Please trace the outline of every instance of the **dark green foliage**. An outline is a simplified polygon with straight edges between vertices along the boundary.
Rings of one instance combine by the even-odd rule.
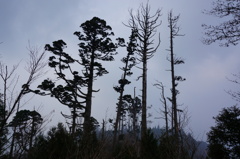
[[[171,135],[167,136],[163,135],[160,138],[159,150],[160,152],[160,158],[167,159],[175,159],[177,156],[176,150],[177,150],[176,140],[176,136],[175,135]]]
[[[126,48],[128,53],[127,53],[126,57],[124,57],[120,60],[124,63],[124,67],[120,68],[123,72],[122,76],[118,82],[119,84],[119,86],[115,86],[113,87],[115,91],[119,93],[119,96],[117,105],[117,109],[116,120],[114,124],[114,134],[113,145],[115,145],[116,140],[117,136],[117,132],[120,124],[120,120],[122,120],[122,124],[123,123],[123,119],[125,116],[127,108],[125,108],[127,104],[128,103],[132,103],[132,99],[130,95],[130,98],[129,98],[131,101],[127,100],[127,96],[125,95],[124,97],[124,90],[125,86],[131,83],[127,78],[127,77],[132,75],[133,73],[131,70],[134,65],[135,67],[136,61],[134,55],[137,50],[137,31],[136,29],[132,29],[131,36],[130,34],[129,41]],[[120,46],[124,46],[125,48],[124,40],[122,39],[118,39],[119,43]],[[123,124],[122,125],[122,131],[123,129]],[[126,100],[126,102],[123,101]]]
[[[108,72],[99,61],[114,61],[113,55],[117,54],[116,51],[117,45],[113,43],[110,37],[114,35],[110,26],[106,24],[106,21],[97,17],[93,17],[92,19],[87,21],[81,25],[82,32],[75,32],[74,35],[76,35],[80,41],[79,46],[79,52],[80,60],[76,61],[83,66],[82,71],[85,80],[87,81],[86,86],[87,87],[86,100],[85,111],[83,115],[84,117],[84,122],[83,126],[84,130],[84,134],[90,133],[91,129],[91,118],[92,100],[92,96],[93,92],[99,92],[93,89],[93,83],[96,78],[103,75],[108,73]]]
[[[140,125],[139,118],[141,113],[142,105],[141,99],[140,99],[137,97],[134,98],[130,95],[124,95],[123,98],[123,104],[125,104],[125,109],[128,114],[130,121],[129,119],[128,128],[128,132],[132,134],[133,136],[133,138],[137,138],[138,134],[139,136],[140,129]]]
[[[44,135],[40,135],[36,137],[34,146],[33,147],[29,153],[29,155],[28,153],[29,158],[36,159],[47,159],[48,155],[48,150],[49,152],[48,147],[49,146],[48,143],[47,139]]]
[[[141,156],[143,159],[147,159],[149,158],[154,159],[158,159],[159,157],[158,145],[158,141],[154,136],[154,135],[149,128],[147,132],[144,137],[143,139],[142,137],[141,143],[142,147],[141,152]]]
[[[88,134],[82,134],[81,138],[80,136],[79,147],[79,155],[84,159],[91,159],[96,157],[100,155],[102,153],[98,151],[100,146],[99,142],[97,138],[96,131],[97,126],[99,126],[97,120],[93,118],[91,118],[91,122]]]
[[[235,106],[225,108],[220,112],[218,116],[214,117],[216,124],[217,125],[213,127],[212,126],[210,132],[206,135],[208,135],[208,140],[209,144],[208,148],[209,150],[208,152],[210,157],[214,158],[212,159],[218,158],[219,159],[220,153],[222,156],[222,158],[240,158],[240,111],[239,107]]]
[[[139,143],[130,143],[126,141],[127,142],[122,141],[124,142],[120,142],[117,144],[113,154],[114,159],[139,159],[139,155],[138,148],[139,145],[136,145]]]
[[[154,136],[154,135],[151,131],[151,129],[148,129],[147,133],[145,135],[143,139],[142,137],[141,144],[141,158],[146,159],[150,158],[153,159],[158,159],[159,157],[158,145],[158,141]]]
[[[9,124],[8,126],[13,128],[13,132],[11,144],[11,152],[15,154],[14,156],[18,156],[20,159],[22,155],[23,155],[30,151],[33,145],[33,144],[35,137],[40,130],[41,125],[43,120],[41,116],[38,112],[34,111],[26,110],[22,110],[18,112],[17,112],[13,119]]]
[[[76,156],[78,151],[77,149],[77,145],[74,141],[71,135],[67,131],[64,127],[63,124],[59,123],[56,127],[51,128],[46,137],[42,135],[38,136],[38,137],[35,142],[34,146],[32,150],[29,154],[29,158],[34,159],[74,159]]]
[[[82,88],[87,86],[87,79],[81,75],[80,75],[78,71],[74,71],[73,68],[74,64],[76,64],[76,60],[71,57],[68,53],[64,52],[64,48],[68,45],[62,40],[58,40],[53,42],[52,46],[48,44],[45,47],[46,50],[53,54],[49,58],[49,67],[53,68],[55,72],[56,77],[58,81],[62,80],[60,84],[56,83],[49,79],[44,80],[38,87],[43,91],[36,90],[32,92],[42,95],[49,95],[57,99],[60,103],[69,107],[71,111],[71,115],[61,114],[68,119],[71,119],[71,131],[73,135],[78,127],[76,122],[78,118],[82,116],[81,112],[84,108],[84,104],[86,103],[86,94],[82,90]]]
[[[136,58],[134,56],[137,50],[137,31],[136,29],[132,29],[132,32],[129,38],[129,41],[126,47],[127,52],[128,52],[126,57],[124,57],[120,60],[124,63],[124,67],[120,68],[123,72],[123,74],[120,80],[118,81],[119,85],[120,86],[115,86],[114,89],[116,91],[121,95],[124,90],[125,85],[127,85],[131,83],[127,78],[127,76],[130,76],[134,73],[130,70],[136,65]],[[123,43],[123,39],[122,41],[120,38],[119,43]],[[125,44],[122,44],[120,45],[125,47]]]
[[[55,127],[51,128],[48,132],[47,136],[41,135],[35,140],[35,143],[32,149],[29,154],[29,158],[34,159],[77,159],[75,158],[82,159],[89,159],[97,157],[101,153],[99,150],[99,145],[95,130],[98,123],[97,123],[95,119],[92,119],[92,130],[88,138],[83,138],[83,133],[80,129],[76,131],[74,136],[68,132],[62,123],[59,123],[57,127]]]
[[[228,153],[227,149],[221,144],[212,144],[210,145],[209,146],[208,156],[212,159],[227,159],[230,158],[226,156],[229,156]]]
[[[98,77],[108,73],[108,72],[99,61],[114,61],[113,57],[116,53],[116,48],[123,43],[123,39],[119,38],[119,45],[113,43],[110,37],[114,35],[110,26],[106,24],[106,22],[99,18],[95,17],[85,22],[80,26],[83,32],[75,32],[74,35],[76,35],[80,41],[79,46],[79,55],[80,59],[74,59],[69,54],[63,51],[67,45],[63,40],[54,41],[52,45],[47,44],[44,48],[52,54],[49,59],[49,65],[55,72],[57,82],[53,82],[53,80],[47,79],[43,81],[41,85],[37,86],[42,90],[31,91],[40,95],[49,95],[57,99],[62,104],[68,106],[71,110],[71,115],[61,114],[67,119],[71,119],[70,130],[73,138],[77,137],[76,133],[83,124],[83,136],[80,137],[82,143],[86,143],[88,145],[83,146],[84,144],[80,145],[80,147],[86,149],[82,151],[84,158],[89,158],[92,153],[91,146],[97,145],[90,142],[95,134],[93,134],[95,119],[91,117],[92,101],[93,92],[97,92],[100,90],[93,90],[93,83]],[[84,122],[81,126],[78,122],[78,118],[84,118]],[[74,70],[74,67],[78,65],[78,70]]]
[[[31,128],[32,131],[32,127],[34,130],[34,134],[36,131],[38,130],[36,130],[38,126],[42,123],[42,119],[43,120],[41,116],[38,112],[34,111],[26,110],[19,110],[21,111],[17,112],[13,119],[9,124],[9,126],[22,126],[24,128]],[[31,125],[31,127],[27,127],[27,126]],[[32,126],[33,124],[33,127]],[[25,131],[26,133],[26,130]]]
[[[114,33],[110,31],[113,29],[108,25],[107,25],[105,21],[97,17],[95,17],[88,21],[87,21],[79,26],[83,29],[83,33],[79,32],[75,32],[74,35],[76,35],[81,42],[78,44],[80,48],[79,51],[79,55],[81,59],[81,62],[79,61],[85,68],[83,71],[84,76],[91,79],[91,78],[95,78],[97,76],[101,76],[108,73],[108,71],[103,67],[101,63],[97,62],[96,60],[110,61],[114,61],[113,55],[117,54],[116,53],[115,51],[117,47],[112,41],[109,37],[114,35]],[[91,77],[90,70],[90,69],[94,69],[96,71],[94,77]]]
[[[8,132],[8,130],[6,126],[4,126],[3,131],[0,131],[0,157],[1,159],[4,155],[6,148],[6,146],[8,142],[7,138]],[[5,117],[5,116],[7,113],[4,108],[4,104],[2,100],[2,94],[0,94],[0,123],[2,123]]]

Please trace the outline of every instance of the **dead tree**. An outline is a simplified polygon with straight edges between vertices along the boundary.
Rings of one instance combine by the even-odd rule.
[[[26,81],[19,90],[16,90],[19,83],[19,81],[20,75],[17,75],[16,72],[19,65],[14,65],[10,71],[9,67],[2,62],[0,62],[0,76],[3,82],[3,113],[4,111],[0,125],[0,134],[3,134],[7,124],[9,120],[13,115],[19,108],[21,105],[20,106],[20,101],[28,92],[29,94],[29,86],[38,78],[45,73],[43,71],[46,64],[43,60],[44,60],[45,50],[41,53],[39,53],[40,48],[28,46],[29,55],[29,59],[26,67],[25,68],[26,70],[29,74]],[[12,156],[12,146],[9,155],[11,159]],[[13,140],[14,142],[14,136],[12,136]],[[13,133],[14,135],[15,131],[15,129]]]
[[[161,112],[162,113],[164,114],[165,125],[166,127],[166,135],[167,137],[169,133],[167,132],[169,132],[168,117],[168,111],[167,100],[165,96],[164,84],[163,86],[162,82],[158,82],[155,84],[153,85],[157,87],[156,88],[160,89],[161,91],[160,96],[161,94],[161,96],[160,100],[163,105],[163,108],[165,109],[161,110],[160,108]]]
[[[137,58],[140,63],[142,63],[142,67],[138,67],[142,70],[142,75],[138,78],[142,78],[142,112],[141,131],[141,135],[143,139],[147,131],[147,63],[149,59],[153,57],[156,51],[160,44],[160,33],[158,37],[158,41],[155,45],[154,42],[154,38],[157,32],[157,27],[161,26],[161,22],[159,22],[159,18],[161,15],[161,10],[159,9],[152,15],[150,14],[151,8],[149,4],[148,3],[144,6],[142,3],[135,16],[131,10],[130,13],[130,19],[127,26],[131,28],[136,29],[138,32],[138,39],[139,49],[137,53],[138,54],[138,58]]]
[[[184,64],[184,60],[180,59],[182,58],[177,58],[174,53],[173,44],[174,46],[173,40],[174,38],[180,36],[184,36],[178,33],[180,29],[178,25],[177,27],[177,23],[179,19],[180,15],[174,16],[173,15],[172,11],[170,11],[168,15],[168,21],[169,25],[168,26],[170,30],[170,49],[168,50],[170,53],[170,58],[167,59],[170,61],[171,67],[170,71],[171,73],[171,82],[172,86],[171,91],[172,97],[168,99],[171,101],[172,105],[172,123],[173,133],[175,137],[176,141],[175,146],[176,144],[176,149],[177,155],[178,157],[180,153],[179,150],[180,143],[179,142],[179,132],[180,134],[179,127],[178,112],[180,111],[182,111],[178,109],[177,98],[178,93],[179,95],[179,90],[177,90],[178,81],[184,81],[185,79],[180,76],[176,76],[175,71],[175,65],[182,64]]]
[[[216,25],[209,25],[203,24],[202,26],[205,32],[205,36],[202,41],[204,42],[202,43],[209,45],[216,42],[219,42],[219,45],[227,47],[231,45],[238,45],[238,44],[240,40],[240,22],[239,24],[240,17],[240,13],[239,15],[240,9],[240,1],[238,0],[215,0],[212,4],[212,9],[208,11],[204,11],[205,14],[211,15],[216,17],[220,19],[225,19],[220,24]]]
[[[171,72],[172,86],[171,90],[172,96],[170,100],[172,104],[173,116],[173,125],[175,133],[176,134],[178,134],[179,129],[178,122],[178,118],[177,111],[178,113],[177,102],[177,96],[179,93],[179,92],[176,88],[178,84],[177,82],[180,81],[184,81],[185,79],[180,76],[176,76],[175,73],[175,65],[182,64],[184,64],[184,60],[175,56],[173,47],[174,43],[173,44],[173,39],[178,36],[184,36],[180,34],[179,33],[180,28],[177,25],[180,15],[176,16],[173,16],[172,11],[170,11],[168,17],[169,26],[170,30],[170,49],[167,51],[170,51],[170,57],[168,60],[170,61],[171,65]]]
[[[3,82],[3,103],[5,112],[4,117],[0,125],[0,132],[2,132],[7,123],[9,119],[13,114],[16,110],[18,104],[25,94],[29,93],[29,86],[38,78],[42,75],[44,74],[43,71],[46,64],[43,60],[44,58],[45,52],[39,53],[39,48],[34,47],[30,47],[28,48],[29,52],[29,58],[30,58],[27,65],[25,69],[29,74],[27,80],[22,86],[19,92],[19,93],[16,94],[17,90],[16,89],[20,76],[16,74],[16,71],[18,67],[18,65],[14,65],[10,71],[8,66],[1,62],[0,63],[0,76]]]

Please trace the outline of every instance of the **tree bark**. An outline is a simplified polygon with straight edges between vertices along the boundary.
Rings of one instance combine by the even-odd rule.
[[[146,54],[147,53],[143,54],[143,69],[142,90],[142,118],[141,129],[141,133],[142,139],[144,138],[147,131],[147,61]]]
[[[86,106],[84,116],[84,134],[86,135],[90,133],[91,131],[90,126],[91,128],[91,114],[92,100],[93,84],[94,65],[94,53],[95,51],[93,50],[91,55],[90,68],[89,67],[90,74],[89,72],[88,90],[86,100]]]

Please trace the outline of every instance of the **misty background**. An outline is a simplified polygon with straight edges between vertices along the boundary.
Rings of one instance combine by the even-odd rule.
[[[190,119],[185,131],[192,131],[197,139],[202,140],[206,140],[206,134],[214,124],[213,116],[216,116],[222,108],[234,105],[237,103],[225,92],[229,90],[237,90],[236,85],[227,79],[235,79],[232,75],[239,72],[240,64],[239,46],[221,47],[216,43],[211,45],[205,45],[200,41],[204,37],[202,24],[219,24],[222,20],[202,13],[205,10],[211,9],[211,1],[207,0],[183,0],[180,2],[176,0],[148,0],[151,7],[151,11],[155,12],[158,8],[162,9],[162,15],[160,19],[163,23],[157,29],[161,37],[161,43],[153,58],[148,61],[148,99],[147,104],[152,107],[147,111],[153,115],[148,119],[153,122],[147,126],[164,126],[164,119],[156,119],[161,116],[158,112],[162,105],[160,101],[160,90],[153,86],[157,80],[165,84],[166,96],[170,96],[171,78],[170,72],[165,70],[170,70],[170,63],[166,59],[168,54],[169,42],[169,31],[167,17],[169,11],[173,10],[174,15],[180,14],[180,19],[178,23],[181,29],[180,33],[186,35],[174,39],[174,46],[175,54],[185,60],[185,64],[176,67],[176,75],[180,75],[187,79],[179,84],[178,89],[180,93],[178,97],[178,103],[182,109],[186,108]],[[72,34],[80,30],[79,26],[86,21],[95,16],[105,20],[112,28],[116,38],[121,37],[127,41],[131,30],[122,24],[127,24],[130,17],[129,10],[133,9],[133,13],[138,9],[140,4],[148,2],[143,0],[124,0],[120,1],[114,0],[73,0],[69,1],[63,0],[41,0],[43,1],[31,0],[22,1],[16,0],[10,1],[0,1],[0,43],[0,60],[10,67],[15,64],[19,64],[17,72],[20,76],[18,85],[16,89],[21,87],[25,80],[25,63],[28,59],[28,54],[27,45],[38,46],[43,52],[45,44],[52,44],[52,42],[60,39],[64,40],[67,44],[66,52],[73,56],[78,56],[78,38]],[[118,54],[113,62],[106,62],[103,64],[110,73],[95,81],[94,86],[95,89],[100,89],[100,93],[95,93],[93,100],[92,116],[96,118],[100,124],[103,119],[115,118],[116,112],[116,106],[118,93],[113,90],[113,86],[117,85],[122,72],[119,68],[123,65],[120,59],[128,53],[123,49],[118,49]],[[60,104],[54,98],[29,95],[20,102],[25,104],[21,109],[39,109],[40,114],[44,117],[48,117],[49,127],[65,120],[60,113],[61,111],[65,113],[69,111],[67,107]],[[137,68],[133,68],[133,76],[129,79],[133,82],[127,87],[126,93],[133,94],[135,86],[136,88],[136,95],[141,95],[141,80],[136,81],[137,77],[141,75],[141,71]],[[44,78],[55,78],[49,67],[46,67],[48,73],[34,83],[31,88],[36,88]],[[46,56],[46,62],[48,59],[48,52]]]

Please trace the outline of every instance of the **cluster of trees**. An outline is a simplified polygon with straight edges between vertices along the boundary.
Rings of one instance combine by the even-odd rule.
[[[182,125],[182,119],[180,115],[184,110],[179,109],[177,98],[180,92],[177,88],[179,82],[184,81],[183,77],[176,75],[175,67],[180,64],[184,64],[184,60],[176,56],[174,49],[174,38],[181,36],[178,22],[180,15],[174,16],[172,10],[168,14],[168,24],[170,36],[169,41],[169,54],[168,59],[170,63],[171,81],[171,97],[165,97],[164,86],[160,81],[154,85],[161,90],[160,94],[162,105],[162,110],[166,125],[163,132],[157,136],[147,127],[147,64],[154,55],[160,44],[160,37],[157,33],[157,29],[161,24],[161,10],[158,10],[151,16],[150,4],[141,5],[135,16],[130,10],[130,20],[126,25],[131,31],[128,42],[121,38],[117,38],[115,43],[113,39],[114,34],[111,27],[102,19],[94,17],[80,25],[81,30],[74,33],[80,41],[78,58],[71,57],[65,50],[67,43],[62,40],[58,40],[46,45],[44,52],[39,55],[37,48],[30,48],[30,57],[28,69],[29,77],[17,95],[14,90],[18,81],[14,74],[17,66],[9,71],[7,66],[1,63],[0,74],[3,84],[3,91],[0,102],[0,158],[49,158],[70,159],[81,158],[85,159],[102,158],[125,158],[180,159],[206,158],[204,154],[197,153],[200,143],[195,141],[192,136],[185,134]],[[100,91],[93,88],[94,81],[109,72],[102,64],[106,61],[113,61],[119,47],[126,49],[126,56],[121,59],[123,63],[122,74],[117,85],[113,89],[120,94],[116,106],[116,118],[108,120],[112,125],[112,130],[106,131],[104,120],[101,129],[98,122],[92,115],[92,95]],[[239,110],[237,106],[224,110],[215,119],[219,124],[208,133],[209,149],[208,157],[219,158],[218,150],[224,158],[239,157],[240,131],[235,127],[239,126]],[[46,132],[42,130],[44,119],[36,110],[30,111],[21,108],[21,100],[25,95],[30,93],[54,98],[60,103],[70,109],[70,114],[61,114],[66,118],[67,124],[60,123]],[[135,95],[126,94],[124,90],[131,82],[129,78],[133,73],[134,66],[142,70],[138,78],[142,80],[141,99]],[[32,83],[43,74],[42,69],[47,65],[43,61],[46,50],[49,54],[48,66],[55,72],[55,79],[47,78],[40,83],[37,88],[32,88]],[[220,28],[204,25],[208,37],[212,38],[212,41],[206,38],[203,42],[210,43],[224,38],[214,37],[218,32],[213,35],[211,30]],[[235,11],[230,11],[238,1],[229,2],[226,6],[218,0],[216,4],[230,8],[229,12],[235,15]],[[232,36],[235,40],[231,29],[229,36],[225,36],[225,40]],[[233,41],[228,40],[228,44],[237,44],[237,40]],[[219,7],[215,7],[210,13],[217,12]],[[237,137],[224,133],[226,132],[234,133]],[[153,41],[157,35],[158,42]],[[230,123],[231,127],[224,127]],[[11,77],[17,80],[12,82]],[[235,18],[239,18],[236,14]]]
[[[216,122],[216,126],[211,127],[211,130],[207,134],[209,146],[208,144],[208,158],[215,159],[236,158],[240,158],[240,133],[239,129],[240,125],[240,109],[238,105],[229,107],[223,108],[217,116],[213,118]],[[211,15],[215,16],[219,18],[226,18],[223,22],[218,25],[209,25],[203,24],[203,28],[205,29],[205,36],[203,40],[204,43],[209,45],[215,42],[218,42],[220,46],[228,47],[232,45],[238,45],[240,38],[240,4],[239,0],[217,0],[213,2],[213,8],[209,11],[205,11],[205,13]],[[238,103],[240,100],[240,91],[232,92],[234,91],[228,91],[228,95],[229,93]],[[240,74],[234,74],[235,79],[230,81],[234,83],[240,84]]]

